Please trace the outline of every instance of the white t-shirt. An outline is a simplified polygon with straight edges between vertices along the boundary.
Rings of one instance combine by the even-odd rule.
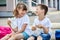
[[[19,18],[14,18],[16,17],[9,19],[11,20],[11,24],[12,24],[16,25],[11,27],[14,28],[18,27],[18,31],[21,30],[22,26],[22,25],[26,23],[27,25],[26,30],[25,28],[25,32],[29,35],[32,35],[30,25],[30,21],[28,15],[24,15],[23,17]]]
[[[51,23],[49,19],[50,18],[45,17],[42,21],[38,20],[38,17],[36,17],[34,21],[33,26],[41,24],[45,27],[48,27],[49,29],[49,34],[51,34]],[[44,33],[43,29],[37,28],[34,32],[33,30],[33,35],[37,36],[41,34],[39,33]]]

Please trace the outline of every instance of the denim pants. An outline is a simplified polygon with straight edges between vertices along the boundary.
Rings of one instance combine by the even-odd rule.
[[[50,40],[51,36],[52,35],[48,34],[41,33],[40,35],[42,38],[42,40]]]
[[[40,35],[42,38],[42,40],[50,40],[51,37],[50,34],[46,34],[42,33]],[[37,40],[37,37],[33,35],[32,35],[35,39],[33,40]]]

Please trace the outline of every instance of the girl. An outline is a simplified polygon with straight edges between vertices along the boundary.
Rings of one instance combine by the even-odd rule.
[[[27,39],[31,34],[30,30],[31,32],[29,25],[29,18],[27,14],[26,15],[27,11],[27,8],[25,4],[23,3],[18,3],[13,13],[14,14],[14,18],[12,18],[8,20],[8,24],[12,29],[12,33],[8,35],[1,39],[4,40],[14,40],[18,39],[19,40],[23,39]],[[13,26],[12,27],[12,25],[13,25]]]

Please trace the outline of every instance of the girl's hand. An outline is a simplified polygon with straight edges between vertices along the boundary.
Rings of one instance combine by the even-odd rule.
[[[32,31],[36,30],[36,27],[32,27]]]
[[[19,32],[16,32],[17,35]]]
[[[11,21],[9,20],[7,20],[7,24],[11,27]]]
[[[22,33],[21,30],[19,31],[17,31],[16,34]]]
[[[13,32],[11,33],[9,34],[11,35],[15,35],[17,33]]]

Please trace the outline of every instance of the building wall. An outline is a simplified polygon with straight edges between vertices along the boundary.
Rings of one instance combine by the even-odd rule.
[[[0,7],[0,11],[7,11],[6,6],[2,7]]]
[[[6,0],[0,0],[0,11],[7,11],[5,10],[6,8]]]
[[[60,9],[60,0],[59,1],[59,11]]]
[[[13,1],[14,2],[13,0],[6,0],[7,6],[6,5],[7,11],[12,11],[14,7]]]
[[[13,10],[15,7],[15,0],[6,0],[6,6],[0,6],[0,11],[13,11]]]
[[[36,0],[36,3],[39,4],[44,4],[48,6],[50,8],[55,9],[53,10],[57,9],[56,10],[60,10],[60,4],[60,0],[59,1],[57,0]],[[33,1],[35,0],[31,0]],[[31,7],[33,7],[32,5]],[[59,9],[57,8],[59,7]],[[59,6],[58,6],[58,5],[59,5]]]
[[[6,0],[6,6],[0,6],[0,11],[11,11],[15,8],[16,4],[18,1],[16,0]],[[50,8],[54,8],[53,0],[44,0],[44,4],[50,7]],[[32,5],[32,1],[35,1],[33,0],[28,0],[27,3],[28,1],[28,5],[30,8],[29,7],[30,11],[33,7]],[[55,0],[55,8],[57,9],[58,8],[57,3],[58,3],[57,0]],[[42,0],[35,0],[38,2],[35,2],[40,4],[43,3]],[[60,9],[60,0],[59,1],[59,11]],[[24,1],[25,0],[23,0],[23,1]],[[48,2],[49,1],[51,2]],[[32,7],[32,8],[31,9],[31,7]]]
[[[35,7],[37,4],[44,4],[47,5],[49,7],[49,11],[56,11],[57,9],[60,10],[60,0],[54,0],[55,1],[55,3],[53,2],[53,0],[35,0],[35,1],[34,0],[22,0],[22,1],[27,1],[27,3],[26,4],[28,4],[29,11],[35,11],[36,10]],[[12,12],[16,5],[19,2],[18,0],[6,0],[6,6],[0,6],[0,17],[9,17],[10,16],[10,17],[13,16],[13,12]],[[56,4],[54,5],[54,4]],[[59,5],[58,5],[59,4]]]

